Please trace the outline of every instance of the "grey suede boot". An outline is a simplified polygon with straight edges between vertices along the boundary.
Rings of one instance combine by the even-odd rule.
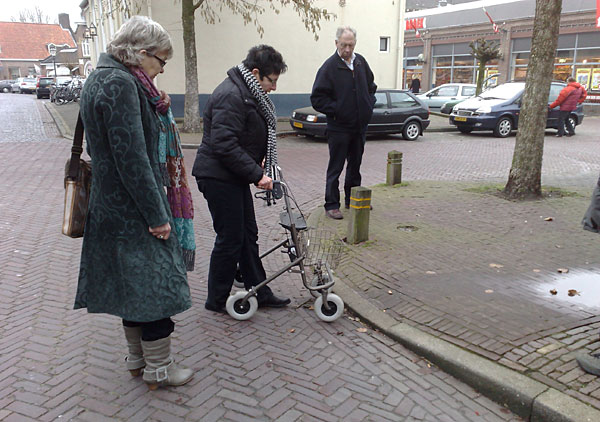
[[[181,367],[176,364],[173,359],[170,352],[171,346],[171,341],[170,336],[156,341],[141,341],[143,352],[145,358],[146,364],[143,375],[143,380],[147,383],[150,390],[155,390],[160,386],[177,386],[182,385],[190,381],[194,374],[193,370]]]
[[[145,367],[146,364],[144,358],[141,343],[141,333],[142,335],[141,327],[131,327],[123,326],[128,348],[128,354],[125,358],[126,363],[126,367],[130,372],[132,376],[138,376],[142,373],[141,369]]]

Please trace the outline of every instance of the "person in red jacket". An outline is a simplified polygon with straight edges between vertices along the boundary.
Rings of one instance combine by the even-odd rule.
[[[549,106],[550,110],[560,105],[558,124],[558,130],[557,137],[562,137],[565,131],[565,122],[567,127],[568,132],[566,136],[571,136],[575,135],[575,129],[568,117],[572,111],[576,109],[579,104],[583,103],[587,95],[587,92],[583,86],[577,82],[572,76],[567,79],[567,86],[560,91],[558,98]]]

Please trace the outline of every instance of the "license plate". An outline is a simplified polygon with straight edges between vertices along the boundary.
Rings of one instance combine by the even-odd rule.
[[[467,118],[466,117],[457,116],[453,119],[456,121],[465,122],[467,121]]]
[[[293,126],[299,128],[303,128],[303,124],[298,122],[293,122]]]

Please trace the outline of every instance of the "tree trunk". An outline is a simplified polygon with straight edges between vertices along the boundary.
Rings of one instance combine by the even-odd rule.
[[[562,0],[537,0],[532,40],[532,47],[519,119],[519,128],[516,139],[512,165],[504,192],[507,197],[515,199],[519,198],[536,198],[541,196],[541,175],[544,139],[544,135],[548,110],[548,98],[553,73],[555,54],[558,37]]]
[[[198,88],[197,56],[195,38],[195,21],[194,12],[195,14],[194,0],[182,0],[182,20],[184,48],[185,72],[185,90],[184,119],[183,132],[199,133],[201,129],[201,122],[199,109]]]
[[[487,63],[480,60],[479,65],[477,78],[476,85],[476,95],[478,95],[482,92],[483,84],[485,76],[485,67]]]

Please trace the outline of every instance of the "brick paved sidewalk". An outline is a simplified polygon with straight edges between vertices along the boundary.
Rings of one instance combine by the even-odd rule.
[[[405,186],[388,187],[379,185],[373,188],[374,209],[371,213],[369,241],[350,247],[337,275],[388,315],[520,372],[600,409],[600,378],[583,373],[573,358],[576,353],[587,353],[600,349],[598,338],[600,323],[600,282],[599,269],[600,237],[581,229],[580,221],[588,205],[591,188],[563,197],[558,195],[539,201],[513,202],[467,189],[482,186],[467,183],[412,181]],[[327,219],[319,208],[314,221],[344,234],[347,222]],[[571,297],[566,294],[568,289],[577,289],[581,294]],[[555,287],[560,293],[554,297],[549,291]],[[570,270],[566,274],[557,272],[562,268]]]

